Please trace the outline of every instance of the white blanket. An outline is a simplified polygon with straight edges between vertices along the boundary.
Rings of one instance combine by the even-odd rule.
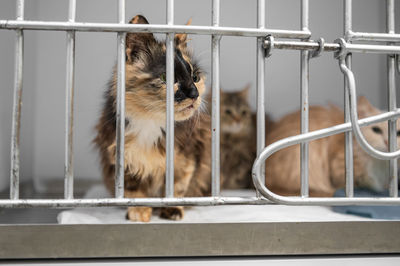
[[[333,212],[329,207],[313,206],[294,206],[272,205],[236,205],[232,206],[226,205],[222,206],[192,207],[185,209],[185,217],[177,223],[220,223],[247,222],[295,222],[318,221],[349,221],[372,220],[370,219],[351,215],[347,215]],[[112,224],[133,223],[125,219],[126,208],[114,207],[94,207],[92,208],[77,208],[61,212],[57,218],[59,224]],[[103,186],[98,185],[91,188],[87,193],[85,198],[105,198],[110,196]],[[255,196],[254,191],[248,190],[232,190],[222,192],[222,196]],[[154,214],[150,223],[176,223],[178,222],[161,219]]]

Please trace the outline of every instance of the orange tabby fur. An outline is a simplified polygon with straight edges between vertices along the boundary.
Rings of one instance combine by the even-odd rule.
[[[309,188],[310,196],[332,196],[337,189],[345,187],[344,133],[309,142]],[[266,181],[267,187],[277,194],[286,195],[300,195],[300,145],[295,145],[277,152],[266,160]],[[378,191],[386,189],[388,185],[388,161],[382,161],[371,157],[365,153],[353,137],[354,169],[354,181],[355,187],[363,187]],[[343,112],[336,106],[325,107],[317,106],[311,106],[309,112],[309,130],[312,131],[343,123]],[[267,137],[267,145],[280,139],[300,134],[300,110],[284,117],[274,124]],[[376,148],[383,151],[387,151],[387,123],[383,122],[362,128],[362,132],[369,143]],[[358,109],[359,119],[379,114],[381,111],[372,106],[365,97],[359,97],[358,102]],[[378,127],[382,134],[377,134],[372,128]]]

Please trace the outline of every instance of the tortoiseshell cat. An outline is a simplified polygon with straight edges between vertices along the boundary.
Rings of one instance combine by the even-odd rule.
[[[310,142],[309,147],[309,188],[310,196],[332,196],[336,189],[345,187],[344,133]],[[300,195],[300,149],[298,144],[277,152],[266,160],[266,181],[267,187],[276,193],[284,195]],[[388,188],[388,161],[378,160],[366,154],[353,138],[353,144],[354,186],[367,188],[376,191],[382,191]],[[342,110],[335,106],[328,108],[313,105],[309,110],[309,126],[311,131],[343,123],[344,119]],[[284,116],[280,121],[275,123],[267,137],[267,145],[286,137],[300,134],[300,111]],[[366,139],[374,148],[383,151],[388,151],[388,136],[387,121],[360,128]],[[358,97],[358,111],[359,119],[379,114],[382,112],[371,105],[365,97]],[[398,120],[397,125],[398,130],[400,125]],[[396,131],[399,137],[400,131]],[[398,137],[398,145],[400,142],[400,138]]]
[[[221,175],[224,177],[222,181],[222,187],[229,189],[248,188],[252,185],[251,174],[251,168],[256,156],[256,142],[255,117],[251,110],[248,100],[249,85],[242,90],[235,92],[225,92],[221,91],[221,105],[220,109],[221,133],[220,141],[221,143]]]
[[[131,198],[150,197],[160,197],[164,195],[165,172],[166,161],[165,156],[166,90],[166,46],[164,42],[157,41],[151,33],[128,33],[126,37],[126,105],[125,160],[125,197]],[[202,103],[202,95],[205,90],[205,77],[203,72],[193,59],[187,47],[187,34],[175,34],[175,82],[174,86],[175,134],[175,158],[174,185],[175,197],[192,196],[202,196],[209,193],[210,175],[210,118],[200,111]],[[105,102],[100,120],[97,126],[97,136],[94,141],[97,145],[100,151],[104,179],[107,187],[113,194],[114,190],[116,115],[116,71],[105,94]],[[152,214],[152,207],[129,207],[127,214],[128,220],[148,222]],[[182,207],[161,208],[160,217],[176,220],[183,218],[184,212]],[[138,15],[129,22],[136,24],[149,24],[145,17]]]

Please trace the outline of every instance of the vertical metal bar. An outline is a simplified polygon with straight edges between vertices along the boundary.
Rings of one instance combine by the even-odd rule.
[[[73,120],[74,116],[73,112],[74,106],[74,75],[75,53],[75,31],[67,31],[67,42],[66,77],[66,102],[65,125],[65,157],[64,174],[65,178],[64,183],[64,197],[67,199],[73,199]],[[69,0],[69,9],[68,22],[75,22],[76,12],[76,0]]]
[[[166,103],[166,183],[165,187],[166,191],[166,197],[174,197],[174,33],[168,33],[166,41],[166,82],[167,86]],[[173,25],[174,21],[174,0],[167,0],[167,25]]]
[[[345,164],[346,194],[347,197],[354,197],[353,166],[353,145],[352,132],[350,131],[345,133]],[[344,0],[344,32],[346,40],[347,41],[348,32],[352,30],[352,0]],[[350,107],[349,96],[346,89],[348,84],[345,78],[344,80],[344,88],[345,86],[344,95],[344,119],[346,123],[350,121]],[[346,65],[350,70],[352,66],[352,55],[348,54],[346,58]]]
[[[265,146],[265,98],[264,91],[265,59],[265,53],[263,43],[265,38],[259,37],[257,40],[257,52],[256,59],[257,57],[256,70],[256,78],[257,82],[256,84],[257,90],[256,89],[257,112],[257,156],[261,153]],[[257,0],[257,26],[260,30],[265,28],[265,0]],[[264,185],[265,183],[265,167],[263,164],[261,175],[261,180]],[[259,197],[260,195],[257,190],[257,196]]]
[[[16,30],[15,60],[14,87],[13,107],[12,128],[11,151],[11,160],[10,183],[10,199],[19,199],[19,179],[20,157],[20,151],[19,147],[20,133],[21,111],[22,101],[23,79],[24,45],[24,41],[23,30]],[[24,20],[24,0],[17,0],[17,4],[16,9],[17,20]]]
[[[221,36],[217,35],[212,35],[212,196],[219,196],[220,192],[220,40]],[[213,0],[212,5],[212,26],[219,26],[220,16],[220,0]]]
[[[397,110],[396,97],[396,88],[395,65],[395,55],[387,55],[387,62],[388,94],[388,111]],[[393,159],[389,161],[389,176],[390,180],[389,187],[389,192],[390,196],[394,197],[398,197],[398,186],[397,159]],[[387,31],[390,35],[395,33],[395,21],[394,0],[387,0]],[[392,152],[397,151],[396,119],[388,121],[389,133],[388,140],[389,138],[389,151]]]
[[[301,133],[307,133],[309,129],[309,96],[308,98],[309,90],[309,50],[304,50],[300,52],[301,84],[301,97],[300,101],[301,113]],[[301,161],[300,165],[301,177],[301,197],[309,197],[308,161],[309,163],[309,143],[302,143],[300,146],[300,155]],[[304,32],[309,30],[309,0],[301,0],[301,28]]]
[[[120,31],[117,36],[118,48],[117,82],[117,99],[116,122],[116,173],[115,184],[115,198],[124,198],[124,155],[125,133],[125,60],[126,56],[125,49],[126,34]],[[125,22],[125,0],[119,0],[118,5],[118,17],[119,23],[124,24]]]

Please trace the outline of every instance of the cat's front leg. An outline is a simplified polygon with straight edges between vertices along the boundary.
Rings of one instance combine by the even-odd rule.
[[[160,218],[162,218],[172,220],[179,220],[183,219],[184,215],[184,208],[181,206],[177,206],[173,207],[169,207],[161,208],[160,214]]]
[[[150,207],[128,207],[126,218],[131,221],[148,222],[150,221],[152,214],[152,208]],[[128,198],[142,198],[147,197],[146,193],[143,192],[145,191],[137,190],[133,190],[125,189],[125,197]]]
[[[186,158],[178,155],[177,157],[183,157],[178,160],[174,161],[176,166],[174,176],[175,176],[174,189],[174,197],[181,198],[179,197],[184,197],[188,189],[190,183],[195,171],[195,164],[194,160]],[[176,206],[170,207],[161,208],[160,214],[160,218],[168,219],[173,220],[179,220],[183,219],[184,215],[184,208],[181,206]]]

